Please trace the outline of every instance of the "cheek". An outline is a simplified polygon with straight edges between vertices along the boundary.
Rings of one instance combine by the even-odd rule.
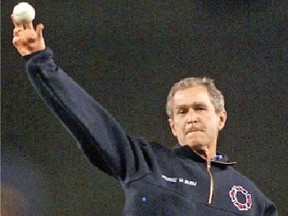
[[[173,126],[174,132],[174,136],[176,132],[177,135],[183,134],[184,132],[185,124],[182,122],[184,121],[178,120],[174,122]]]
[[[175,124],[175,132],[176,130],[178,134],[182,132],[183,130],[183,124],[182,124],[178,122],[179,123]]]
[[[218,120],[215,119],[213,120],[212,121],[208,123],[209,129],[210,132],[214,134],[218,134],[220,128],[219,125],[220,125]]]

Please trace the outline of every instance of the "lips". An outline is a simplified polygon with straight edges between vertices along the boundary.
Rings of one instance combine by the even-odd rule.
[[[185,131],[186,134],[195,132],[199,132],[204,131],[200,128],[192,127],[191,128],[187,128]]]

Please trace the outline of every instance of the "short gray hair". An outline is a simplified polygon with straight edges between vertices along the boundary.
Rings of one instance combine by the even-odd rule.
[[[183,79],[176,83],[174,85],[171,89],[167,97],[166,108],[166,112],[169,118],[173,118],[173,114],[172,101],[174,96],[177,91],[185,89],[199,85],[205,86],[206,87],[212,103],[214,106],[216,113],[218,113],[224,110],[224,97],[222,93],[216,87],[214,83],[214,80],[206,77],[191,77]]]

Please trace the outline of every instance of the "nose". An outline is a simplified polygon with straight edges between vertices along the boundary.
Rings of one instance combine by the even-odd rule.
[[[191,123],[197,123],[198,122],[196,113],[194,111],[192,108],[190,108],[187,114],[187,123],[193,124]]]

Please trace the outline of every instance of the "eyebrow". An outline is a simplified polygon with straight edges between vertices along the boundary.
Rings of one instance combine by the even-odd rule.
[[[207,108],[208,107],[205,103],[199,102],[195,102],[191,104],[183,104],[177,105],[176,104],[175,109],[187,108],[192,107],[202,107]]]

